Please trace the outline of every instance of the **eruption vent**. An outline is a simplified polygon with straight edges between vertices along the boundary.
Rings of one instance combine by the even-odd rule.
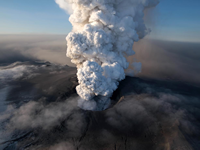
[[[76,64],[78,72],[77,73],[79,84],[76,89],[81,99],[78,105],[84,109],[93,110],[105,110],[109,105],[113,91],[117,89],[118,82],[125,78],[125,74],[124,69],[127,69],[129,65],[125,57],[132,55],[135,53],[132,49],[133,43],[144,37],[149,31],[146,27],[143,20],[144,13],[143,12],[145,8],[152,7],[158,4],[158,0],[56,0],[56,3],[62,8],[71,14],[69,21],[73,24],[73,29],[66,38],[67,42],[67,57],[72,58],[72,63]]]

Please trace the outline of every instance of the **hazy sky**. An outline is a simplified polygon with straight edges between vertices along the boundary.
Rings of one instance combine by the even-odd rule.
[[[0,21],[1,19],[0,28],[0,34],[67,34],[71,29],[71,25],[68,20],[69,15],[68,15],[62,10],[58,6],[53,0],[43,0],[39,1],[31,0],[0,0]],[[159,0],[161,1],[157,8],[149,12],[147,16],[151,18],[147,20],[147,25],[152,28],[151,38],[164,39],[176,41],[183,41],[200,42],[200,10],[199,8],[200,4],[200,0]]]

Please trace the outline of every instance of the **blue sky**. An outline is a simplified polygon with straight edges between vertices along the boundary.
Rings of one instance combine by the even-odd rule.
[[[31,0],[2,0],[0,3],[0,21],[1,19],[0,28],[0,34],[67,34],[71,29],[71,25],[68,21],[69,16],[62,10],[59,7],[53,0],[43,0],[39,1]],[[150,12],[151,19],[147,20],[147,25],[152,28],[152,33],[147,37],[166,40],[181,41],[200,42],[200,0],[161,0],[161,1],[157,8]]]
[[[59,7],[54,1],[55,0],[42,0],[38,1],[34,0],[2,0],[0,3],[0,18],[1,22],[0,27],[0,34],[32,34],[30,33],[39,34],[64,34],[68,33],[71,29],[71,25],[68,21],[68,15],[62,10]]]
[[[153,31],[152,36],[154,36],[158,38],[171,40],[184,41],[192,41],[196,42],[196,41],[200,42],[200,0],[159,0],[161,1],[156,10],[157,15],[156,16],[156,22],[154,26],[152,27],[154,32]]]

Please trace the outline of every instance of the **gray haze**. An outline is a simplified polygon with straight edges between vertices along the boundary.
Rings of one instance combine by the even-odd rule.
[[[200,81],[199,75],[200,73],[200,43],[179,42],[169,41],[147,40],[146,39],[144,40],[138,41],[140,42],[134,44],[133,48],[136,52],[136,55],[127,59],[131,62],[134,59],[142,63],[142,72],[137,76],[144,77],[158,79],[164,79],[176,81],[183,81],[188,83],[197,84],[199,85]]]
[[[1,44],[0,51],[1,55],[0,56],[0,63],[12,63],[16,61],[28,61],[33,60],[31,61],[38,60],[42,60],[63,65],[72,65],[69,58],[66,58],[66,47],[65,36],[61,35],[0,35],[0,46]]]
[[[200,75],[200,43],[175,42],[163,41],[144,39],[134,44],[133,48],[136,53],[133,57],[128,58],[129,62],[132,62],[135,58],[138,62],[142,62],[142,72],[137,76],[158,79],[168,79],[176,81],[182,81],[195,84],[199,84],[200,82],[199,73]],[[74,66],[66,56],[66,44],[64,35],[0,35],[0,54],[0,63],[12,63],[18,61],[28,61],[43,60],[62,65]]]

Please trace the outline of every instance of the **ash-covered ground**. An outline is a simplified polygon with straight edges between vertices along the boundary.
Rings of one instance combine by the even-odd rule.
[[[30,43],[24,44],[24,52],[21,48],[22,44],[15,45],[13,50],[11,45],[3,45],[2,54],[0,58],[1,65],[0,72],[0,149],[5,150],[19,150],[23,149],[30,150],[200,150],[200,91],[198,74],[199,70],[198,60],[197,46],[188,52],[186,47],[179,43],[170,43],[176,45],[180,45],[178,49],[165,48],[171,44],[164,47],[162,42],[154,42],[136,45],[137,58],[143,63],[143,72],[136,77],[131,77],[127,76],[125,80],[121,81],[117,90],[113,93],[111,106],[107,110],[98,112],[86,111],[77,107],[78,96],[75,89],[77,85],[76,68],[70,67],[61,63],[62,59],[58,60],[51,55],[49,58],[40,56],[40,49],[34,51],[29,50]],[[48,45],[46,50],[41,50],[43,54],[48,54]],[[18,55],[18,61],[10,51]],[[180,46],[185,47],[185,50],[179,51]],[[51,54],[56,54],[59,52],[51,50]],[[45,45],[34,43],[41,48]],[[65,49],[60,49],[61,54],[65,52]],[[37,61],[39,60],[47,60],[51,62]],[[21,49],[20,54],[17,49]]]
[[[6,66],[2,66],[1,75],[1,103],[8,105],[7,110],[1,105],[1,138],[1,148],[5,150],[20,149],[44,149],[73,150],[77,149],[82,150],[112,150],[130,150],[135,149],[139,150],[152,149],[179,149],[183,150],[194,149],[198,150],[200,146],[199,122],[200,116],[200,97],[199,88],[181,83],[177,83],[168,81],[162,81],[129,77],[120,83],[119,87],[112,97],[113,102],[109,109],[99,112],[86,111],[77,107],[78,96],[75,90],[77,84],[76,75],[76,69],[68,66],[58,66],[48,63],[29,63],[17,63]]]

